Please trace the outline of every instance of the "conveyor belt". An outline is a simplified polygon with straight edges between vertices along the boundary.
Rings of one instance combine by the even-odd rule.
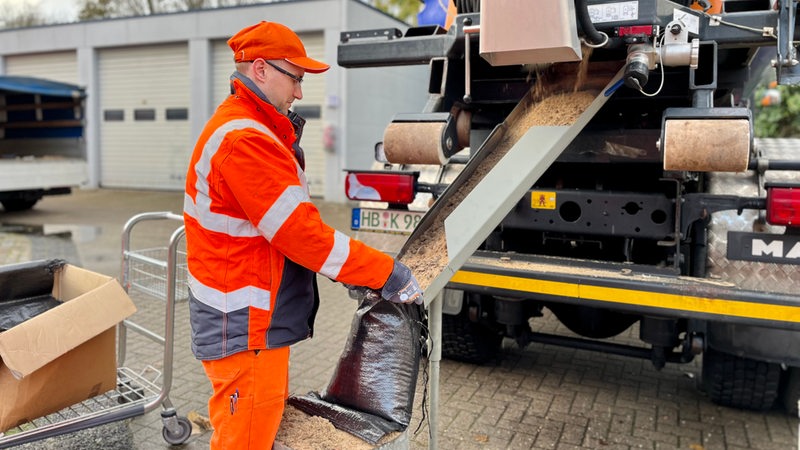
[[[525,193],[577,135],[605,103],[622,74],[622,70],[608,76],[609,82],[571,125],[541,126],[529,126],[530,120],[529,113],[537,104],[534,95],[527,95],[515,108],[504,122],[495,128],[464,169],[423,218],[398,254],[398,258],[410,266],[424,288],[427,307],[453,275]],[[438,247],[431,243],[446,241],[446,251],[438,251]],[[414,262],[410,261],[415,254],[419,257]]]

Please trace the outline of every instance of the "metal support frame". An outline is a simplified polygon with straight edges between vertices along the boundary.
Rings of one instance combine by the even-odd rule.
[[[440,364],[442,355],[441,346],[443,303],[443,294],[439,293],[432,301],[429,306],[429,313],[428,317],[430,338],[428,360],[429,358],[430,376],[429,382],[430,402],[429,445],[432,450],[438,449],[438,431],[439,427],[438,418],[439,404]]]
[[[438,410],[442,328],[442,290],[453,275],[459,269],[527,191],[569,144],[607,101],[614,86],[621,78],[625,69],[621,69],[588,107],[572,126],[539,126],[531,128],[510,148],[505,156],[484,176],[483,181],[474,188],[444,221],[444,230],[447,242],[448,264],[444,269],[431,283],[425,292],[425,304],[429,309],[430,338],[432,342],[430,358],[430,432],[429,449],[436,450],[438,446]],[[457,191],[457,186],[465,181],[471,173],[466,167],[461,178],[456,180],[437,203],[444,204],[447,196]],[[429,226],[420,225],[417,229],[420,234]],[[429,217],[435,217],[435,207],[429,213]],[[473,164],[483,159],[475,157]],[[407,242],[413,242],[414,232]],[[486,150],[485,145],[478,152]]]
[[[795,21],[796,15],[796,0],[780,0],[778,15],[778,40],[777,57],[775,63],[778,82],[782,84],[794,85],[800,83],[800,68],[798,65],[797,53],[794,42],[794,34],[796,25]]]

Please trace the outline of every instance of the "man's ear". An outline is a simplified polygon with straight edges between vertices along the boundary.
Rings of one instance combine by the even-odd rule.
[[[267,79],[267,70],[265,61],[262,59],[258,59],[252,63],[252,71],[253,69],[252,78],[256,81],[261,82],[265,82]]]

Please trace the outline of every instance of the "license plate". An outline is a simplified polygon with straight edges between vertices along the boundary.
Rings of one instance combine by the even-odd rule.
[[[359,208],[354,208],[352,212],[351,229],[407,234],[411,233],[425,214],[422,212]]]

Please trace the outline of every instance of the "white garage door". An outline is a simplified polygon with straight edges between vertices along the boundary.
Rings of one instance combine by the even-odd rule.
[[[101,185],[108,187],[180,190],[184,188],[184,182],[193,144],[190,137],[189,110],[190,82],[188,48],[185,43],[139,47],[106,49],[99,52],[98,58],[101,111],[100,120]]]
[[[320,197],[324,195],[325,173],[325,153],[323,145],[323,135],[325,88],[325,74],[309,74],[305,76],[303,84],[303,99],[294,103],[293,110],[297,112],[307,120],[300,143],[305,152],[306,164],[305,170],[312,196]],[[212,48],[213,103],[214,107],[223,101],[230,92],[228,79],[234,70],[232,51],[225,41],[213,42]],[[313,58],[324,61],[324,43],[322,33],[299,34],[304,44],[308,55]]]
[[[7,57],[5,62],[7,75],[30,76],[73,84],[78,84],[77,54],[73,51],[63,52],[41,53],[33,55],[20,55]]]
[[[215,109],[230,93],[229,83],[229,79],[231,75],[235,70],[232,52],[225,40],[212,42],[212,56],[211,60],[212,68],[212,104]]]

